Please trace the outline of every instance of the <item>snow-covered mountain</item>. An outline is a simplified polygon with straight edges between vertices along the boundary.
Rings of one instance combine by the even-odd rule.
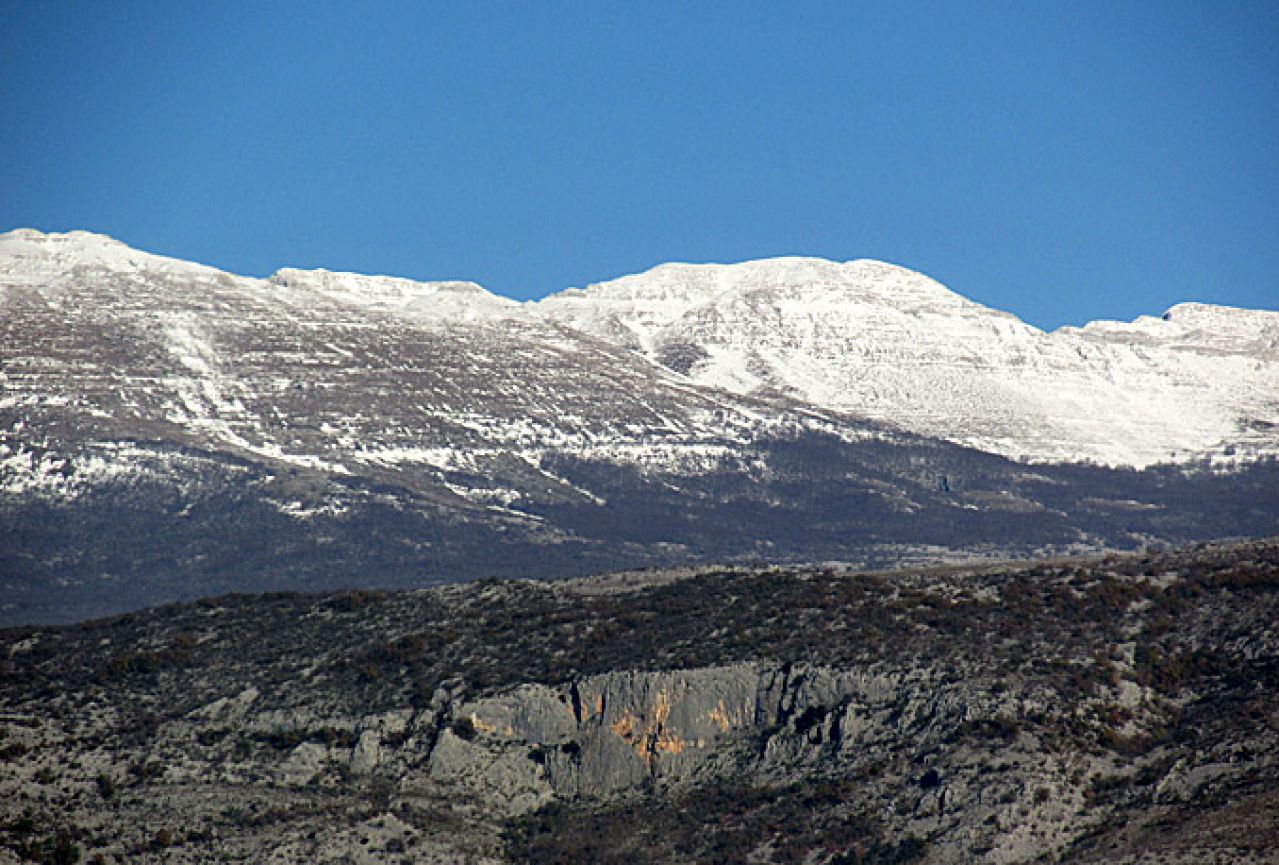
[[[1180,304],[1158,318],[1143,317],[1130,324],[1102,322],[1045,333],[1008,314],[967,300],[921,274],[880,262],[782,258],[728,265],[663,265],[648,272],[554,295],[537,305],[549,317],[639,352],[697,382],[745,394],[780,392],[825,409],[865,415],[922,434],[1025,460],[1041,462],[1089,461],[1137,467],[1228,454],[1246,457],[1275,452],[1279,439],[1279,313],[1194,304]]]
[[[972,303],[918,274],[880,263],[783,259],[726,266],[677,265],[520,305],[473,285],[287,269],[260,280],[144,253],[101,235],[20,230],[0,236],[0,622],[70,618],[218,591],[425,583],[488,574],[543,576],[707,559],[840,560],[874,564],[966,554],[1029,553],[1279,531],[1279,493],[1269,455],[1279,449],[1278,314],[1184,305],[1164,317],[1043,334],[1009,315]],[[1082,465],[1087,460],[1132,466],[1213,459],[1219,473],[1188,475],[1173,466],[1117,471]]]
[[[10,482],[64,486],[77,476],[59,461],[40,464],[34,454],[64,433],[90,445],[156,438],[338,475],[371,473],[420,486],[426,476],[462,499],[497,504],[514,497],[591,497],[538,467],[545,450],[681,466],[717,458],[755,429],[798,422],[785,412],[704,390],[637,354],[550,320],[468,282],[432,283],[322,271],[282,270],[267,279],[251,279],[140,253],[108,238],[90,234],[46,235],[22,230],[0,238],[0,295],[5,353],[0,408],[15,419],[2,440]],[[75,469],[115,471],[106,457]]]

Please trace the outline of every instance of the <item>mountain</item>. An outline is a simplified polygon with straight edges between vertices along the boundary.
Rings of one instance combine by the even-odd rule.
[[[644,359],[549,321],[524,315],[518,306],[469,283],[423,283],[350,274],[282,270],[266,280],[247,279],[140,254],[102,237],[46,237],[23,233],[0,242],[0,255],[10,258],[5,293],[6,409],[23,412],[21,435],[10,437],[10,463],[29,463],[28,483],[57,489],[119,465],[109,460],[75,466],[71,476],[31,456],[49,440],[159,440],[339,477],[355,474],[421,487],[452,506],[503,504],[514,492],[537,500],[590,499],[590,495],[537,466],[537,458],[549,448],[590,456],[644,444],[638,459],[695,461],[736,440],[735,430],[761,425],[745,400],[730,404],[701,392]]]
[[[233,595],[76,625],[0,632],[0,862],[547,863],[811,863],[815,865],[1063,862],[1267,865],[1279,847],[1279,540],[1153,554],[873,574],[822,568],[715,568],[557,581],[491,581],[412,592]]]
[[[1158,318],[1143,317],[1130,324],[1100,322],[1047,334],[1010,315],[967,300],[921,274],[880,262],[785,258],[730,265],[663,265],[645,273],[554,295],[537,304],[549,317],[636,351],[701,383],[744,394],[778,391],[822,408],[867,416],[918,433],[1033,462],[1093,461],[1142,467],[1159,462],[1183,462],[1226,452],[1247,457],[1275,452],[1279,419],[1279,313],[1195,304],[1178,304]]]
[[[1044,334],[897,267],[785,259],[726,266],[675,265],[526,305],[496,297],[477,285],[286,269],[260,280],[137,251],[101,235],[20,230],[0,237],[0,623],[67,621],[227,591],[426,585],[485,576],[565,576],[613,569],[713,561],[840,561],[868,566],[969,557],[991,558],[1274,534],[1279,506],[1275,314],[1184,305],[1162,319]],[[1176,463],[1148,464],[1176,448]]]

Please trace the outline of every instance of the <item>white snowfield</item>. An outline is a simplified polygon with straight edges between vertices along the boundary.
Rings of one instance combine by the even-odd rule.
[[[1226,457],[1249,459],[1279,447],[1279,313],[1190,303],[1130,323],[1102,322],[1045,333],[1010,314],[973,303],[920,273],[877,261],[834,262],[807,258],[781,258],[728,265],[665,264],[645,273],[556,294],[535,305],[541,313],[675,367],[695,381],[745,394],[777,390],[824,409],[863,414],[908,430],[1028,461],[1047,462],[1089,461],[1125,467]]]
[[[1279,313],[1189,304],[1131,323],[1101,322],[1046,334],[1008,314],[971,302],[918,273],[880,262],[784,258],[729,265],[670,265],[529,303],[515,303],[467,282],[423,282],[387,277],[287,269],[260,280],[136,251],[108,237],[82,232],[51,234],[25,229],[0,235],[0,464],[8,474],[39,470],[53,483],[67,472],[41,453],[72,426],[84,442],[110,442],[182,436],[305,469],[343,474],[358,464],[377,470],[434,472],[463,499],[508,501],[503,483],[570,497],[586,494],[556,476],[543,458],[551,450],[626,463],[645,471],[713,469],[758,429],[809,423],[848,437],[878,434],[858,417],[1028,461],[1087,461],[1140,467],[1160,462],[1242,462],[1279,451]]]

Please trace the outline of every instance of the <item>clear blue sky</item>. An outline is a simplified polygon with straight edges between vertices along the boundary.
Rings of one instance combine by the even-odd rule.
[[[1186,299],[1279,308],[1279,2],[1092,2],[683,2],[197,3],[0,0],[0,229],[100,230],[141,248],[260,276],[287,265],[475,281],[522,299],[670,261],[730,261],[784,254],[882,258],[927,272],[960,292],[1047,328],[1102,317],[1128,319]]]

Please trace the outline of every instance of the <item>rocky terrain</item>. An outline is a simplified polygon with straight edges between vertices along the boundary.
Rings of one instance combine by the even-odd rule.
[[[926,277],[883,263],[779,259],[728,266],[674,265],[525,305],[498,298],[476,285],[286,269],[260,280],[144,253],[100,235],[19,230],[0,236],[0,624],[66,622],[223,592],[429,585],[479,577],[557,577],[624,568],[718,562],[842,562],[861,567],[1120,549],[1279,533],[1279,313],[1185,305],[1161,317],[1048,334],[953,294]]]
[[[1265,863],[1279,860],[1279,539],[1123,556],[873,572],[786,567],[650,570],[568,581],[486,581],[419,591],[230,595],[71,626],[0,631],[0,862],[435,862],[1080,863]]]

